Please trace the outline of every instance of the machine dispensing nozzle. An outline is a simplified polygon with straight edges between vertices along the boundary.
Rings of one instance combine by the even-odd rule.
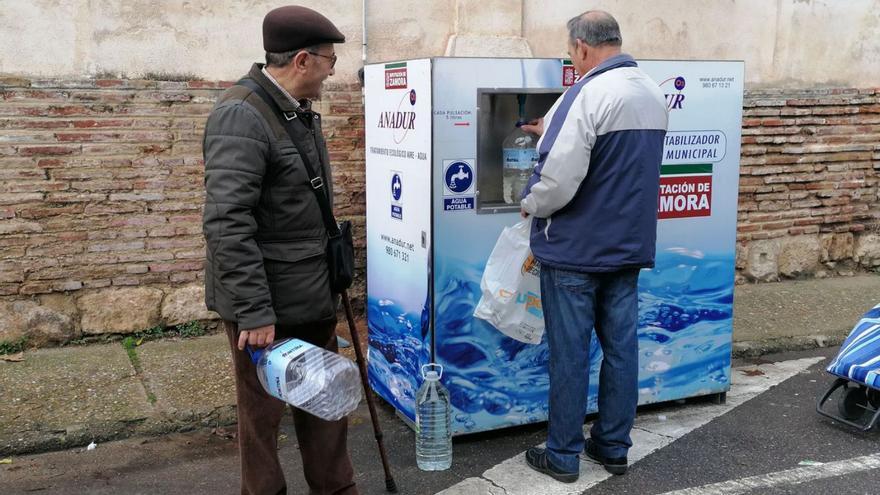
[[[525,110],[526,94],[518,94],[517,97],[519,109],[518,119],[518,123],[517,128],[521,125],[526,123],[525,116]]]

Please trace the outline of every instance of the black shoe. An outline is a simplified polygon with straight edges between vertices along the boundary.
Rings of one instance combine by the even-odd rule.
[[[616,475],[621,475],[625,474],[628,468],[628,462],[626,457],[609,458],[601,455],[596,446],[589,438],[586,442],[585,453],[589,458],[603,465],[604,468],[610,473]]]
[[[565,472],[553,466],[550,462],[545,449],[534,447],[527,450],[525,457],[528,465],[535,470],[551,477],[558,481],[565,483],[573,483],[579,478],[579,472]]]

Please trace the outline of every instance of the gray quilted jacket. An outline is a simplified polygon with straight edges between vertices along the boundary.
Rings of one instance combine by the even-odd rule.
[[[297,326],[335,321],[335,299],[330,292],[325,254],[326,234],[318,204],[299,153],[307,153],[314,168],[320,168],[332,205],[332,184],[328,153],[321,129],[319,114],[309,111],[294,111],[294,106],[273,83],[262,74],[260,64],[255,64],[248,75],[268,92],[288,117],[294,116],[295,131],[303,134],[307,149],[297,150],[272,110],[259,96],[243,86],[232,86],[220,97],[207,120],[204,139],[205,182],[206,192],[203,227],[206,243],[205,287],[207,307],[219,313],[224,320],[236,322],[242,330],[271,324]]]

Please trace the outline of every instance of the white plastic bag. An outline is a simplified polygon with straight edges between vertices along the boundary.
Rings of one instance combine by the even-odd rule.
[[[501,234],[487,262],[481,282],[482,295],[473,315],[490,323],[505,335],[522,342],[533,344],[539,344],[544,331],[544,321],[540,295],[540,270],[538,262],[533,258],[529,246],[531,223],[531,217],[511,227],[506,227]]]

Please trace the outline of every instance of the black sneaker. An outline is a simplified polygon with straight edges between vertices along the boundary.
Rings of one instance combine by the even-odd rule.
[[[586,442],[585,453],[589,458],[603,465],[604,468],[610,473],[616,475],[621,475],[625,474],[628,468],[628,462],[626,457],[609,458],[601,455],[592,440],[588,439]]]
[[[565,483],[572,483],[578,480],[579,472],[567,472],[560,470],[551,464],[545,449],[534,447],[527,450],[525,457],[528,465],[535,470],[551,477],[558,481]]]

